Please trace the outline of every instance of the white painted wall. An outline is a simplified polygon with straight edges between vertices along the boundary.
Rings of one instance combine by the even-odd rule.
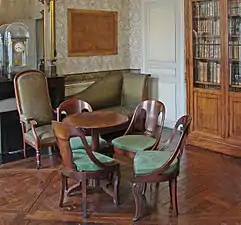
[[[165,126],[169,127],[173,127],[177,119],[186,112],[185,87],[185,55],[184,51],[185,47],[184,38],[184,4],[183,0],[142,0],[142,7],[141,5],[142,13],[141,19],[142,29],[142,41],[143,45],[142,49],[142,72],[152,74],[152,98],[160,100],[166,105],[166,119]]]

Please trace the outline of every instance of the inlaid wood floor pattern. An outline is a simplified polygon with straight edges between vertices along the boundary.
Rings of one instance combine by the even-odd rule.
[[[35,158],[30,158],[7,164],[0,166],[0,225],[101,225],[126,225],[133,224],[132,220],[134,213],[134,201],[130,187],[131,171],[131,166],[127,164],[121,166],[122,176],[120,191],[121,206],[115,207],[111,198],[104,193],[98,192],[88,194],[88,212],[91,215],[86,219],[82,219],[81,214],[81,196],[69,197],[65,199],[65,207],[60,209],[58,205],[59,201],[60,184],[59,173],[60,163],[57,156],[43,156],[43,166],[38,172],[35,168]],[[178,202],[180,214],[178,218],[174,218],[170,209],[168,187],[167,183],[160,184],[158,190],[155,185],[149,186],[146,195],[151,214],[134,224],[147,225],[241,225],[241,159],[231,157],[188,146],[182,160],[181,171],[178,181]]]

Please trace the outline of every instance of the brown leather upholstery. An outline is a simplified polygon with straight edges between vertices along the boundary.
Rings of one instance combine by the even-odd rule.
[[[56,142],[56,139],[51,126],[52,121],[53,117],[53,112],[50,101],[47,80],[46,75],[40,71],[36,70],[28,70],[16,74],[14,80],[14,84],[16,99],[18,110],[20,116],[20,120],[22,127],[23,137],[24,141],[23,145],[24,151],[24,155],[26,158],[26,143],[36,149],[37,167],[38,169],[41,165],[40,150],[42,147],[55,146]]]

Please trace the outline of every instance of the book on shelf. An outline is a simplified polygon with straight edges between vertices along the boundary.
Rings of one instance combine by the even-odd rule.
[[[220,45],[220,39],[208,40],[202,39],[200,39],[196,41],[195,52],[195,57],[202,58],[208,58],[219,59],[220,57],[221,52]]]
[[[204,82],[208,82],[220,84],[221,80],[220,79],[220,64],[215,62],[205,62],[199,61],[198,64],[197,69],[198,67],[198,72],[197,81]]]
[[[209,16],[218,16],[220,11],[219,1],[215,0],[213,1],[197,2],[194,3],[194,9],[195,15],[196,17]]]
[[[227,2],[229,3],[229,9],[228,11],[229,15],[233,16],[240,15],[241,15],[241,2],[237,1],[231,1]]]
[[[241,22],[240,18],[234,17],[228,19],[229,35],[237,36],[241,34]]]
[[[230,63],[230,84],[233,85],[240,85],[241,87],[241,65],[238,63]]]
[[[236,60],[241,58],[241,40],[230,40],[229,43],[229,59],[236,59]]]
[[[198,36],[203,36],[203,38],[206,34],[206,36],[211,35],[220,35],[220,19],[213,20],[209,20],[205,19],[206,20],[199,20],[194,22],[194,26],[196,31],[197,31]]]

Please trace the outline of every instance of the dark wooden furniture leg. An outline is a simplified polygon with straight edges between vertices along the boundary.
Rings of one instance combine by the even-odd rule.
[[[120,172],[118,171],[117,170],[114,174],[113,180],[114,192],[114,197],[113,199],[115,204],[118,205],[119,205],[119,188],[120,176]]]
[[[170,201],[170,208],[173,209],[172,196],[172,182],[173,181],[169,180],[169,187]],[[159,183],[158,182],[158,184],[159,184]]]
[[[99,149],[99,133],[97,129],[91,129],[92,143],[92,150],[94,151],[98,151]]]
[[[41,159],[40,150],[38,149],[36,149],[36,157],[37,165],[37,169],[40,169],[41,165]]]
[[[171,188],[170,192],[171,194],[171,203],[173,210],[174,217],[175,216],[179,215],[178,214],[177,196],[177,179],[176,177],[170,181],[171,185],[170,184]]]
[[[64,193],[65,195],[66,186],[66,182],[67,178],[62,174],[61,175],[61,182],[62,180],[61,184],[61,188],[60,199],[59,206],[62,207],[63,207]]]
[[[87,216],[87,187],[86,178],[86,174],[84,173],[82,173],[82,208],[83,218],[86,218]]]
[[[141,196],[142,184],[140,183],[133,183],[133,194],[135,202],[136,209],[135,211],[135,215],[133,220],[134,222],[138,220],[139,219],[140,219],[142,211],[142,201],[141,203],[142,199]]]

